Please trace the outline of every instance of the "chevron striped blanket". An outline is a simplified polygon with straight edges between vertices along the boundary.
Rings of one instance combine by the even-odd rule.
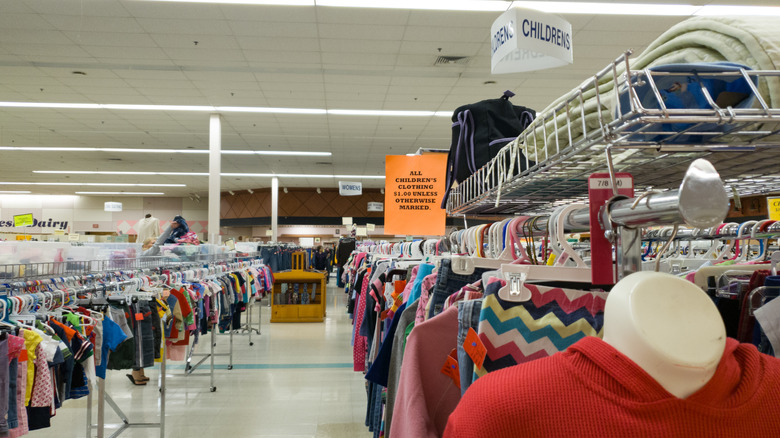
[[[475,379],[488,373],[503,368],[545,357],[564,350],[586,336],[602,337],[603,333],[603,316],[607,293],[557,288],[525,284],[532,294],[532,298],[525,302],[511,302],[501,299],[498,295],[498,290],[506,283],[502,280],[489,283],[481,309],[478,334],[488,351],[481,369],[475,368]]]

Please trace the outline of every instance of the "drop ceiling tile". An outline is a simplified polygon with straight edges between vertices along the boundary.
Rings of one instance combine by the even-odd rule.
[[[225,18],[232,21],[271,22],[296,23],[314,23],[317,19],[317,12],[315,12],[315,7],[301,6],[287,7],[277,6],[237,5],[221,5],[220,7]]]
[[[55,14],[47,14],[43,16],[56,29],[64,31],[114,32],[118,32],[141,33],[143,30],[135,19],[131,17],[97,16],[63,15]]]
[[[241,36],[236,38],[242,49],[264,51],[308,51],[319,50],[319,43],[317,38],[304,38],[300,37],[292,38],[283,38],[279,37],[269,38],[247,37]]]
[[[244,53],[240,50],[207,49],[203,48],[165,48],[164,51],[171,60],[178,61],[192,61],[194,60],[211,63],[227,61],[231,61],[236,63],[241,62],[245,62]],[[222,64],[224,68],[228,65]],[[244,64],[233,64],[236,65],[246,65]]]
[[[391,54],[398,53],[401,45],[399,41],[382,41],[370,40],[348,39],[332,39],[324,38],[319,40],[319,48],[324,52],[370,53]]]
[[[135,18],[140,27],[151,34],[173,34],[196,35],[232,35],[232,30],[226,20],[209,20],[169,18]]]
[[[475,43],[485,41],[489,39],[489,28],[477,28],[469,27],[465,28],[451,27],[417,26],[408,26],[404,35],[404,41],[427,41],[460,42]]]
[[[460,42],[456,43],[429,41],[401,41],[400,53],[404,54],[421,55],[429,55],[433,57],[444,56],[474,56],[486,44],[479,42]]]
[[[240,49],[239,45],[235,37],[223,35],[212,35],[214,34],[205,35],[201,33],[193,34],[165,34],[156,33],[148,35],[154,44],[160,47],[167,48],[193,48],[218,49]]]
[[[1,7],[3,12],[0,16],[0,29],[6,30],[9,29],[23,30],[27,32],[35,30],[44,31],[51,29],[51,24],[38,14],[15,14],[5,10],[5,4]]]
[[[230,21],[229,25],[232,30],[233,34],[240,38],[243,37],[268,37],[280,39],[287,38],[317,38],[317,26],[312,24],[303,23],[299,24],[293,24],[285,22],[264,22],[260,23],[255,21]],[[244,43],[249,43],[248,39],[243,39]]]
[[[156,47],[127,47],[105,46],[81,46],[88,54],[96,58],[126,59],[144,59],[148,60],[155,59],[168,59],[168,55],[161,49]]]
[[[284,70],[296,71],[296,66],[301,66],[305,65],[319,67],[321,62],[320,53],[316,51],[301,51],[297,52],[277,51],[254,51],[244,50],[244,56],[252,69],[260,69],[264,70],[277,65]]]
[[[222,11],[218,5],[192,2],[182,3],[150,2],[128,1],[122,3],[132,16],[142,18],[157,18],[162,17],[166,18],[187,19],[218,20],[224,19]]]
[[[322,38],[342,38],[347,39],[351,38],[365,40],[399,40],[404,37],[405,26],[370,25],[356,24],[345,25],[335,24],[319,24],[319,36]]]
[[[482,12],[450,11],[412,10],[409,15],[408,25],[415,26],[453,27],[458,28],[476,27],[484,29],[488,34],[492,24],[499,16],[501,12]]]
[[[406,25],[409,15],[409,11],[400,9],[360,8],[321,7],[317,11],[317,16],[319,23],[325,23],[352,24],[356,23],[386,25]]]

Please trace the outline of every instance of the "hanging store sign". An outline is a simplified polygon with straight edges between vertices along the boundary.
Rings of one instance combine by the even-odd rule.
[[[368,202],[367,209],[367,211],[372,212],[382,212],[384,209],[384,204],[381,202]]]
[[[491,73],[496,74],[511,73],[541,70],[563,66],[573,63],[573,50],[572,27],[570,23],[558,16],[530,9],[518,8],[512,8],[501,15],[493,24],[491,28]]]
[[[767,197],[767,207],[769,219],[773,220],[780,221],[780,197]]]
[[[118,211],[122,211],[124,205],[120,202],[105,202],[104,205],[104,211],[111,212]]]
[[[362,182],[351,182],[339,181],[339,194],[342,196],[353,196],[362,195]]]
[[[22,227],[33,226],[35,225],[35,221],[31,212],[30,214],[14,215],[13,218],[13,227]]]
[[[445,231],[446,211],[440,207],[445,189],[447,155],[438,153],[413,156],[386,156],[385,203],[385,219],[384,230],[385,234],[442,236]]]

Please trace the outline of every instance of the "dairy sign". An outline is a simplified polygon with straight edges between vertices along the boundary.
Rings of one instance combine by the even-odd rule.
[[[512,8],[495,20],[491,28],[491,73],[498,74],[540,70],[558,67],[573,63],[573,41],[571,24],[557,16],[535,10],[522,8]]]
[[[66,220],[57,220],[50,218],[44,219],[36,218],[31,215],[19,215],[9,220],[0,220],[0,229],[11,229],[9,231],[21,232],[24,231],[29,231],[29,228],[50,228],[62,230],[67,230],[69,222]],[[18,220],[18,216],[31,216],[28,220],[22,221]]]

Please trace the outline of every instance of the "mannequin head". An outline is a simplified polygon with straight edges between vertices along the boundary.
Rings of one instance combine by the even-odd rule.
[[[604,317],[604,340],[641,367],[669,392],[679,398],[687,398],[707,383],[714,373],[725,348],[726,334],[722,318],[710,298],[694,284],[669,274],[650,272],[638,272],[628,276],[617,283],[608,296]]]

